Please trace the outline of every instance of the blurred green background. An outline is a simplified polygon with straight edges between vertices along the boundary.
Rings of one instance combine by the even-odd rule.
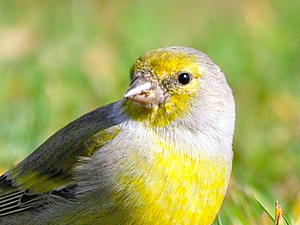
[[[253,191],[273,213],[275,200],[279,200],[284,212],[291,221],[299,220],[300,191],[300,23],[300,6],[297,0],[281,0],[265,1],[255,0],[241,1],[235,0],[223,1],[219,0],[203,1],[190,0],[168,1],[113,1],[24,1],[2,0],[0,6],[0,174],[24,158],[53,133],[74,119],[95,108],[121,98],[129,83],[129,69],[136,58],[146,51],[160,47],[177,45],[194,47],[204,52],[222,68],[235,95],[237,112],[236,129],[234,141],[235,158],[233,168],[232,182],[220,213],[223,224],[272,224],[252,196]]]

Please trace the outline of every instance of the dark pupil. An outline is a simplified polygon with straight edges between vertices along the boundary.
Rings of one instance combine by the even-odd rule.
[[[178,76],[178,80],[180,84],[188,84],[190,81],[190,74],[188,73],[182,73]]]

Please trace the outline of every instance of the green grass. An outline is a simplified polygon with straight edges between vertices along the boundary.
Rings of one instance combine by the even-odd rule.
[[[191,0],[174,2],[170,1],[43,1],[14,1],[2,0],[0,6],[0,172],[4,172],[30,153],[48,137],[69,122],[81,115],[95,108],[121,98],[128,84],[129,69],[134,60],[145,51],[159,47],[176,45],[191,46],[203,51],[222,68],[235,95],[237,110],[236,130],[234,141],[235,157],[233,167],[232,181],[220,213],[222,224],[273,224],[254,198],[253,191],[272,213],[275,201],[279,201],[287,218],[293,225],[299,218],[300,190],[300,91],[300,13],[297,0],[251,1],[195,1]]]

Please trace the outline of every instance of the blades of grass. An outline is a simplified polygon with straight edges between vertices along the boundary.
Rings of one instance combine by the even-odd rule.
[[[217,218],[217,225],[222,225],[222,223],[220,215],[218,213]]]
[[[284,214],[281,214],[281,217],[282,215],[284,225],[291,225],[291,224],[288,220]]]
[[[282,209],[278,202],[279,201],[276,201],[275,206],[275,225],[283,224],[286,225],[290,225],[290,223],[287,219],[283,214]]]
[[[271,214],[268,210],[263,204],[256,196],[254,193],[252,193],[254,197],[259,204],[265,212],[266,212],[273,222],[275,222],[275,220]]]

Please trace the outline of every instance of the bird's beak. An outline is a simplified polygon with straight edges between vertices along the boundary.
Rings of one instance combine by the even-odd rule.
[[[124,96],[125,98],[130,99],[134,101],[143,105],[146,105],[158,103],[162,103],[164,99],[164,93],[162,89],[159,86],[157,82],[149,80],[143,76],[138,76],[133,82],[126,92]]]

